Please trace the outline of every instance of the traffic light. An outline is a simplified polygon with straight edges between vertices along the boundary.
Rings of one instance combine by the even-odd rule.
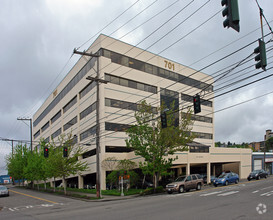
[[[162,129],[165,128],[167,128],[167,117],[166,112],[163,112],[161,115],[161,125]]]
[[[199,95],[195,95],[193,98],[194,109],[194,113],[196,114],[200,112],[201,112],[201,108],[200,97]]]
[[[67,147],[63,147],[63,157],[68,157],[68,151]]]
[[[47,158],[49,154],[48,153],[48,147],[44,147],[44,157],[46,157]]]
[[[227,16],[228,17],[224,20],[223,25],[225,27],[230,27],[237,31],[238,33],[240,30],[239,21],[240,21],[239,17],[239,13],[238,0],[222,0],[221,2],[222,6],[225,6],[224,10],[222,12],[223,17]]]
[[[260,39],[259,40],[259,45],[258,47],[254,49],[254,53],[259,55],[255,56],[255,61],[260,61],[255,65],[256,69],[263,68],[261,69],[266,70],[267,62],[266,53],[265,42]]]

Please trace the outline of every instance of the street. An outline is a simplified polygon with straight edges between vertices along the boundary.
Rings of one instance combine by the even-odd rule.
[[[21,220],[26,219],[101,219],[272,219],[273,211],[273,178],[268,178],[257,181],[245,182],[230,185],[226,187],[208,187],[200,191],[193,190],[187,193],[180,194],[176,193],[170,195],[164,194],[153,196],[138,197],[130,199],[107,201],[85,201],[58,196],[35,191],[15,188],[10,188],[10,197],[6,197],[0,198],[0,207],[2,207],[0,214],[1,219],[17,219]]]

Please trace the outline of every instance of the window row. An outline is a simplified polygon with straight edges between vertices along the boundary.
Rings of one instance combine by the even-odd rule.
[[[131,149],[131,148],[119,146],[105,146],[105,152],[108,153],[126,153],[134,151]]]
[[[96,82],[94,81],[90,83],[82,90],[81,90],[79,94],[81,100],[81,98],[82,98],[96,86]]]
[[[64,88],[56,97],[47,107],[37,118],[33,123],[34,127],[37,126],[40,121],[57,105],[74,87],[87,73],[88,71],[94,67],[96,59],[90,59],[82,68],[73,78]]]
[[[197,137],[195,138],[206,139],[213,139],[213,134],[209,133],[195,132],[192,133]]]
[[[189,151],[192,153],[209,153],[209,146],[190,146]]]
[[[184,101],[188,102],[193,103],[193,96],[192,96],[185,94],[181,93],[181,100]],[[201,105],[206,105],[204,106],[212,107],[212,101],[207,100],[200,98],[200,101]]]
[[[66,104],[63,108],[63,113],[67,112],[71,107],[77,103],[77,96],[76,96]]]
[[[94,103],[90,106],[88,107],[80,113],[80,120],[81,120],[91,113],[92,112],[96,110],[96,102]]]
[[[115,123],[113,123],[105,122],[105,130],[109,131],[113,131],[124,132],[129,128],[130,128],[130,125]]]
[[[96,155],[96,149],[95,149],[88,151],[82,154],[83,159]]]
[[[54,132],[51,136],[51,139],[53,139],[61,134],[61,128],[58,129],[58,130]]]
[[[209,117],[198,115],[192,114],[191,117],[192,120],[197,121],[209,123],[213,123],[213,121],[211,117]],[[186,113],[183,113],[184,116]]]
[[[81,141],[91,136],[96,134],[96,125],[88,129],[80,134],[80,141]]]
[[[140,109],[141,105],[142,104],[140,104],[129,102],[113,99],[105,98],[105,106],[118,108],[130,110],[137,111]],[[157,109],[156,107],[152,107],[152,110],[154,114],[157,114]]]
[[[111,63],[112,62],[125,66],[142,71],[168,79],[177,82],[179,82],[186,85],[200,89],[205,89],[205,91],[213,92],[213,86],[211,85],[189,77],[185,76],[179,74],[159,67],[131,58],[115,52],[104,49],[102,49],[102,56],[104,56],[111,59]]]
[[[136,89],[144,91],[149,92],[156,94],[157,92],[157,87],[150,85],[138,82],[115,76],[105,73],[105,80],[118,85],[125,86],[127,87]]]
[[[76,115],[73,119],[68,122],[63,126],[63,130],[65,131],[77,123],[77,117]]]

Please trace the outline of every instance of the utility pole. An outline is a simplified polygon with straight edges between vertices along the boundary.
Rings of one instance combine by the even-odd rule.
[[[30,143],[31,153],[33,149],[32,142],[33,142],[32,139],[32,119],[30,118],[17,118],[17,120],[19,120],[26,121],[24,120],[30,121]]]
[[[97,198],[101,198],[101,184],[100,177],[101,179],[100,162],[100,117],[100,106],[99,87],[99,83],[102,83],[107,84],[108,81],[104,80],[99,78],[99,58],[100,56],[98,54],[88,53],[85,51],[81,52],[76,49],[74,49],[73,53],[83,55],[92,57],[90,58],[97,57],[97,76],[95,77],[87,76],[86,79],[91,81],[91,82],[95,81],[96,82],[97,90],[97,94],[96,113],[96,186],[97,194],[96,192]]]

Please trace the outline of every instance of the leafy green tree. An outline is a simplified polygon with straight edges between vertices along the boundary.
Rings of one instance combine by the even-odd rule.
[[[82,147],[74,144],[73,142],[73,138],[71,134],[66,135],[68,136],[62,135],[60,135],[59,139],[57,144],[54,142],[49,143],[49,156],[46,163],[47,169],[48,174],[52,175],[52,177],[58,177],[62,178],[63,185],[65,195],[67,192],[67,187],[66,178],[71,175],[79,174],[87,169],[87,165],[86,161],[81,160],[77,160],[82,156],[83,151]],[[67,147],[68,157],[63,157],[63,146]]]
[[[160,118],[153,110],[152,106],[147,104],[146,101],[142,101],[139,105],[139,109],[135,113],[136,124],[130,127],[127,131],[129,137],[126,141],[126,145],[134,150],[135,154],[144,157],[144,162],[139,164],[144,174],[149,174],[153,176],[154,187],[157,188],[159,177],[165,175],[169,175],[168,169],[172,166],[173,161],[178,158],[173,156],[176,152],[189,150],[187,144],[192,142],[194,138],[194,134],[190,131],[192,130],[191,112],[190,108],[186,113],[177,114],[173,103],[167,113],[167,128],[162,129]],[[176,115],[180,116],[179,126],[175,126]],[[158,110],[160,111],[166,108],[163,106]]]
[[[9,175],[15,180],[18,180],[20,186],[20,182],[22,179],[24,185],[25,174],[24,169],[27,165],[27,158],[29,150],[26,145],[16,145],[14,149],[14,152],[10,154],[6,157],[6,162]]]

